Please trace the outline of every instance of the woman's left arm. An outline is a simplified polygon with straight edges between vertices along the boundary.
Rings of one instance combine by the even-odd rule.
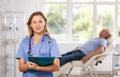
[[[28,63],[29,69],[32,69],[40,71],[45,71],[49,72],[58,71],[60,67],[59,58],[55,58],[54,63],[52,65],[46,66],[38,66],[37,64],[30,62]]]

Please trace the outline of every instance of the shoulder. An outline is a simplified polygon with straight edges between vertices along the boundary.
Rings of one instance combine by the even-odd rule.
[[[24,43],[28,42],[29,41],[29,37],[24,37],[21,42]]]
[[[104,42],[102,41],[107,42],[107,40],[106,39],[97,37],[97,40],[101,42]]]
[[[52,44],[52,42],[56,42],[56,40],[52,37],[48,35],[44,35],[45,39],[50,41]]]
[[[101,45],[103,45],[106,49],[107,45],[107,40],[103,38],[100,38],[100,42],[99,40],[100,44]]]
[[[99,38],[101,39],[99,40],[107,43],[107,40],[103,38]]]
[[[57,42],[56,41],[53,37],[48,37],[50,38],[49,41],[49,42],[53,44]]]

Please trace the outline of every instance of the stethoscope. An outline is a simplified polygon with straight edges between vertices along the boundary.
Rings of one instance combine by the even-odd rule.
[[[28,53],[26,53],[30,56],[34,56],[33,55],[31,51],[31,39],[33,35],[31,35],[30,39],[29,37],[29,42]],[[39,50],[39,54],[43,46],[44,39],[45,35],[43,35],[42,39],[42,43],[40,49]],[[50,37],[51,36],[46,35],[49,37],[48,43],[50,44],[52,41]]]

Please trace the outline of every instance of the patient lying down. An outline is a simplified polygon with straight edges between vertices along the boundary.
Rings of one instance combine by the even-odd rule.
[[[78,47],[73,50],[71,50],[71,51],[64,54],[63,54],[61,59],[60,60],[60,66],[61,66],[69,62],[76,60],[82,60],[84,64],[89,58],[90,58],[95,55],[100,54],[103,52],[104,52],[104,51],[107,47],[107,37],[108,39],[111,35],[108,29],[104,29],[99,33],[99,37],[92,38],[90,39],[84,44],[80,47]]]

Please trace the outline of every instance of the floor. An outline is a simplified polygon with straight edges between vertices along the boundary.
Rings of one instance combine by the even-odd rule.
[[[102,77],[114,77],[110,74],[100,74],[97,76]],[[83,76],[77,75],[71,75],[69,76],[67,77],[81,77]],[[85,75],[84,77],[90,77],[90,75]]]
[[[74,68],[68,76],[64,75],[60,76],[61,77],[91,77],[90,74],[87,73],[83,76],[79,75],[81,74],[81,71],[80,70],[76,70],[79,68]],[[112,73],[113,72],[99,72],[98,75],[98,77],[116,77],[120,77],[120,76],[113,76]],[[67,71],[66,75],[68,73]],[[93,77],[95,77],[94,75]]]

